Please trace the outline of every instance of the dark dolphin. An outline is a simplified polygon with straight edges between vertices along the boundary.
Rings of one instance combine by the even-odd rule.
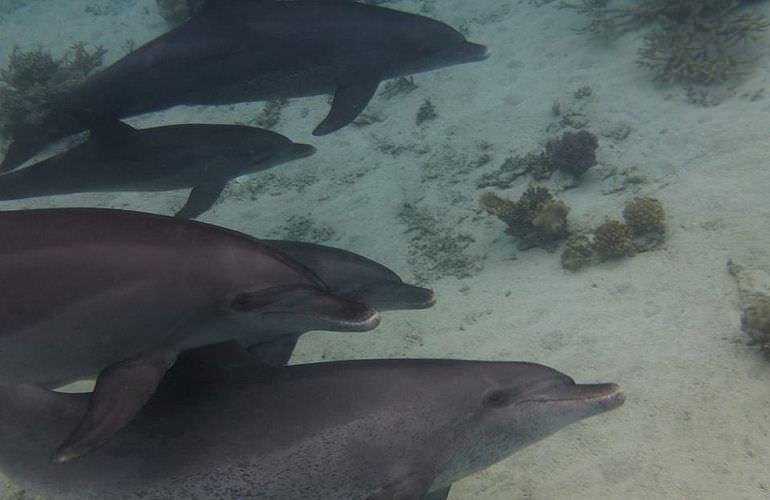
[[[51,103],[51,111],[44,123],[19,130],[1,166],[0,171],[15,168],[53,140],[117,119],[181,105],[216,105],[323,94],[335,94],[330,113],[314,130],[315,135],[328,134],[348,124],[364,109],[382,80],[452,65],[482,60],[488,56],[486,47],[466,41],[462,34],[441,22],[417,15],[347,0],[254,1],[250,0],[209,1],[202,12],[187,22],[141,47],[92,77],[60,101]]]
[[[194,347],[233,339],[245,345],[257,344],[266,335],[273,339],[284,330],[292,334],[310,330],[369,331],[378,324],[379,314],[368,306],[333,295],[314,273],[283,253],[244,234],[201,223],[141,213],[101,209],[52,209],[0,212],[0,288],[0,384],[25,383],[55,385],[99,374],[87,415],[54,457],[56,461],[69,461],[101,445],[132,418],[150,396],[179,352]]]
[[[189,363],[185,353],[142,412],[107,446],[76,462],[57,467],[46,460],[52,449],[85,412],[89,396],[54,393],[35,386],[0,386],[0,468],[29,495],[62,500],[84,500],[193,498],[295,500],[446,500],[453,482],[494,463],[578,420],[618,407],[625,396],[616,384],[576,384],[566,375],[545,366],[530,363],[441,360],[371,360],[299,365],[270,370],[234,366],[221,369],[204,364]]]
[[[310,243],[282,240],[260,240],[261,242],[286,254],[312,271],[328,288],[333,295],[348,300],[361,303],[380,311],[430,308],[435,302],[435,297],[432,290],[406,283],[392,270],[370,259],[346,250]],[[298,340],[305,331],[299,331],[292,334],[287,331],[286,325],[280,325],[280,330],[272,339],[265,335],[265,340],[249,346],[251,353],[259,363],[272,366],[285,365],[289,360]]]
[[[25,168],[0,176],[0,200],[11,200],[40,196],[88,192],[137,191],[163,191],[187,188],[193,188],[187,203],[176,215],[185,218],[194,218],[206,211],[215,203],[228,181],[236,177],[267,169],[282,163],[311,155],[316,150],[312,146],[293,142],[279,134],[254,127],[227,125],[186,124],[137,130],[122,122],[116,121],[92,131],[88,140],[66,152]]]

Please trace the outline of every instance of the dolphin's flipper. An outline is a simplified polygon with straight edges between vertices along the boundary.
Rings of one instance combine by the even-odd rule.
[[[434,500],[427,494],[433,482],[434,478],[432,474],[416,474],[411,475],[396,483],[393,483],[379,490],[369,497],[367,500]]]
[[[266,342],[248,346],[248,350],[253,360],[256,364],[273,367],[278,367],[287,365],[292,355],[298,341],[301,335],[296,333],[295,335],[284,335]]]
[[[56,463],[63,463],[80,457],[102,446],[131,420],[147,402],[174,361],[176,355],[165,350],[155,350],[112,365],[103,370],[98,377],[94,390],[91,396],[88,410],[76,429],[58,449],[51,460]]]
[[[175,214],[175,217],[189,219],[197,217],[212,207],[221,194],[225,187],[226,183],[219,184],[208,184],[195,187],[192,190],[185,205]]]
[[[451,485],[444,488],[435,491],[429,494],[422,499],[424,500],[446,500],[450,494]]]
[[[341,84],[337,86],[331,109],[325,119],[314,129],[313,134],[315,136],[325,135],[335,131],[345,126],[354,120],[366,106],[374,94],[379,84],[379,80],[371,80],[367,81],[346,84]]]

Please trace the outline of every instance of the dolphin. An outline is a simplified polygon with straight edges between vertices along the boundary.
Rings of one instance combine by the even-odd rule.
[[[82,459],[59,467],[47,461],[51,449],[87,409],[88,395],[59,394],[37,386],[0,386],[0,467],[25,493],[58,500],[165,499],[169,498],[303,500],[446,500],[453,482],[498,461],[576,421],[620,406],[625,396],[616,384],[576,384],[570,377],[551,368],[534,363],[420,359],[344,361],[266,369],[247,365],[188,362],[185,352],[141,413],[105,447]]]
[[[109,121],[168,108],[177,105],[218,105],[325,94],[334,94],[334,99],[328,115],[314,130],[315,135],[328,134],[347,125],[364,109],[382,80],[453,65],[483,60],[487,57],[487,47],[467,41],[463,35],[444,23],[422,16],[349,0],[306,0],[284,1],[221,0],[207,2],[200,13],[188,21],[144,45],[107,68],[93,75],[59,100],[50,103],[48,115],[42,122],[20,127],[1,165],[0,170],[9,170],[21,164],[50,142]]]
[[[346,250],[311,243],[283,240],[259,240],[264,244],[282,252],[309,269],[324,283],[332,294],[343,299],[364,304],[380,312],[394,310],[423,309],[431,307],[435,304],[434,292],[429,289],[405,283],[397,274],[385,266],[365,257]],[[286,325],[280,325],[280,331],[273,336],[265,334],[259,343],[248,346],[255,361],[263,365],[278,366],[287,364],[300,337],[306,331],[289,332]]]
[[[192,124],[166,126],[137,130],[118,120],[91,131],[87,141],[61,154],[25,168],[0,176],[0,200],[13,200],[31,197],[86,192],[141,191],[160,191],[193,188],[185,206],[175,215],[186,218],[194,218],[206,211],[215,203],[228,181],[236,177],[267,169],[282,163],[311,155],[316,151],[313,146],[293,142],[280,134],[257,128],[244,126]]]
[[[0,283],[3,299],[0,303],[0,384],[41,384],[53,386],[98,375],[89,409],[78,426],[53,457],[58,463],[74,459],[102,445],[131,419],[151,395],[179,352],[194,347],[232,339],[246,345],[257,344],[265,334],[274,339],[282,330],[292,333],[311,330],[368,331],[377,326],[380,315],[369,306],[335,296],[313,272],[283,253],[244,234],[206,224],[169,217],[108,209],[44,209],[0,212]]]

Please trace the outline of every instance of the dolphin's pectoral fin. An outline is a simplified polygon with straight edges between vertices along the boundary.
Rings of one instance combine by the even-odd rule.
[[[194,187],[191,192],[186,203],[175,215],[175,217],[189,219],[194,218],[202,214],[212,207],[221,194],[225,187],[226,183],[219,184],[208,184]]]
[[[428,496],[428,492],[433,482],[434,478],[432,474],[413,474],[396,483],[393,483],[379,490],[369,497],[367,500],[423,500],[427,498],[433,500],[433,497]]]
[[[167,370],[174,362],[175,354],[165,350],[148,351],[134,358],[110,365],[99,374],[87,411],[77,428],[58,449],[51,460],[56,463],[63,463],[80,457],[102,446],[137,414],[154,392]]]
[[[335,131],[345,126],[354,120],[363,110],[371,99],[375,92],[379,84],[379,80],[370,80],[346,84],[341,84],[337,86],[331,109],[326,117],[313,131],[313,135],[318,136],[325,135]]]
[[[248,346],[248,350],[256,364],[274,367],[286,366],[295,348],[301,334],[287,334],[268,341]]]
[[[441,489],[436,490],[429,494],[424,497],[423,500],[446,500],[450,494],[451,485]]]

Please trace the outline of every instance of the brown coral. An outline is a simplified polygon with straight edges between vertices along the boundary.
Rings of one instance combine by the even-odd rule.
[[[594,248],[599,256],[603,259],[615,258],[624,256],[630,253],[632,246],[632,234],[631,230],[627,225],[617,221],[612,220],[604,223],[597,227],[594,233]]]
[[[631,229],[635,235],[642,235],[652,233],[661,234],[665,233],[665,213],[662,204],[655,198],[636,198],[626,203],[623,212],[623,216],[626,223]]]
[[[741,325],[742,330],[748,334],[754,341],[758,343],[765,352],[770,356],[770,298],[766,297],[762,297],[745,308],[742,316]]]
[[[554,199],[553,195],[546,188],[530,186],[516,202],[501,197],[489,192],[483,194],[480,198],[480,206],[486,211],[502,220],[508,226],[506,232],[520,239],[519,249],[527,249],[533,247],[539,247],[551,250],[555,248],[558,242],[567,236],[567,216],[569,209],[565,203]]]

